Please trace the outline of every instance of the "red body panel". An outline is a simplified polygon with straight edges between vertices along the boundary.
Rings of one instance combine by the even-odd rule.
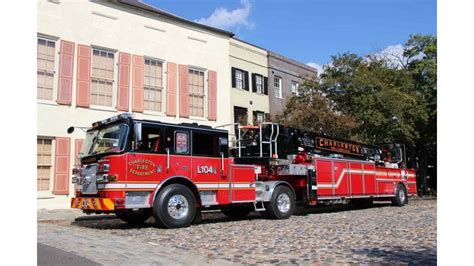
[[[365,196],[392,196],[395,194],[398,184],[403,184],[407,189],[408,195],[412,195],[416,194],[416,178],[415,171],[410,169],[387,168],[379,166],[376,166],[374,162],[359,161],[327,158],[316,158],[314,162],[317,174],[317,178],[318,198],[323,199],[330,197]]]
[[[109,175],[116,176],[116,180],[103,185],[99,187],[99,192],[102,197],[113,198],[124,198],[127,191],[145,191],[154,192],[162,183],[171,178],[176,177],[183,177],[190,180],[195,184],[199,191],[206,190],[211,190],[216,191],[216,199],[218,204],[228,204],[232,201],[255,201],[255,188],[249,185],[255,180],[254,166],[231,165],[229,158],[223,158],[180,155],[170,155],[168,169],[167,166],[167,154],[137,153],[125,153],[127,154],[110,156],[103,158],[109,161],[110,166]]]
[[[100,197],[112,199],[125,199],[127,191],[146,191],[150,193],[149,203],[152,207],[153,197],[162,184],[171,178],[179,177],[188,179],[197,187],[198,191],[215,191],[216,204],[221,205],[243,202],[252,202],[256,200],[255,187],[251,184],[256,181],[255,165],[243,165],[233,164],[233,158],[206,157],[183,155],[170,155],[167,162],[167,154],[137,153],[126,153],[121,155],[113,155],[102,158],[110,164],[109,176],[116,176],[114,181],[99,185],[99,193]],[[317,192],[317,199],[322,200],[334,198],[367,197],[390,197],[395,194],[398,184],[404,184],[407,189],[408,195],[416,195],[416,176],[413,170],[390,168],[376,166],[374,162],[326,158],[316,158],[312,163],[316,170]],[[259,174],[259,180],[266,179],[287,181],[294,189],[297,194],[297,198],[305,198],[301,196],[306,192],[306,177],[285,176],[279,177],[267,175],[268,170],[263,170],[263,174]]]

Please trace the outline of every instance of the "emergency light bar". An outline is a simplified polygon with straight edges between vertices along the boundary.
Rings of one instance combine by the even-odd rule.
[[[122,120],[134,118],[134,114],[132,113],[128,113],[122,113],[118,115],[111,117],[110,118],[95,122],[92,125],[93,128],[97,127],[114,122],[120,120]]]

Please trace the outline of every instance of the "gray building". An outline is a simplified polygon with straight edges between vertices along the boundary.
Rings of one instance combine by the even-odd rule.
[[[299,86],[303,83],[303,77],[307,76],[307,78],[316,74],[316,69],[309,66],[270,51],[268,51],[268,80],[269,106],[270,116],[273,118],[284,111],[286,107],[286,101],[294,94],[298,93]]]

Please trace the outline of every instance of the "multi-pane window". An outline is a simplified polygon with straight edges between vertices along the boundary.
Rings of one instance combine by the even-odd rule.
[[[114,69],[114,54],[113,52],[97,49],[93,49],[92,61],[91,84],[91,90],[90,101],[91,105],[104,106],[112,106],[113,91]]]
[[[144,109],[147,110],[161,112],[162,110],[162,102],[163,78],[163,74],[162,63],[158,61],[150,59],[145,59],[144,70]]]
[[[37,43],[37,98],[47,100],[53,100],[53,88],[54,78],[55,56],[55,43],[54,41],[42,38],[38,38]]]
[[[42,138],[37,138],[37,191],[48,191],[50,187],[50,180],[52,165],[52,139]]]
[[[291,90],[293,95],[297,95],[300,93],[298,92],[299,86],[298,82],[294,81],[291,81]]]
[[[235,80],[236,88],[241,89],[245,88],[244,87],[243,75],[243,71],[242,71],[238,69],[236,69],[235,72]]]
[[[274,79],[274,87],[275,97],[282,98],[282,81],[281,77],[275,76]]]
[[[259,75],[256,75],[255,78],[256,88],[256,92],[260,94],[263,94],[264,93],[263,86],[263,77]]]
[[[205,100],[204,79],[204,72],[199,70],[189,69],[189,102],[190,114],[191,116],[204,117],[204,104]]]
[[[258,111],[254,111],[253,114],[253,124],[255,125],[259,125],[259,124],[264,122],[265,120],[265,116],[264,112]]]

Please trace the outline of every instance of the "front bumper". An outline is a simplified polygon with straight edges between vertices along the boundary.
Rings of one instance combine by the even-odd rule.
[[[105,198],[100,198],[82,197],[78,197],[76,198],[72,198],[71,201],[71,208],[73,208],[85,210],[106,211],[113,211],[115,208],[113,199]]]

